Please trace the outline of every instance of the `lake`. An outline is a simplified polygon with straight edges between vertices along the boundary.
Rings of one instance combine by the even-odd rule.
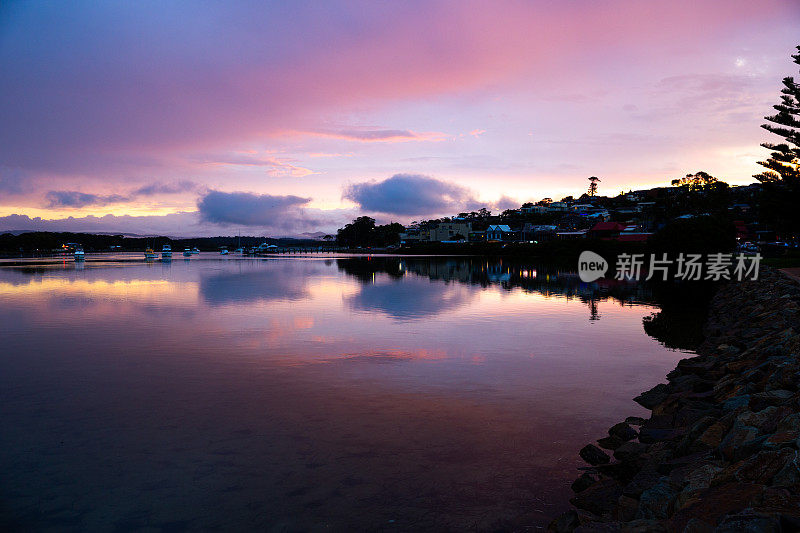
[[[205,255],[144,264],[135,256],[91,257],[82,265],[70,261],[0,267],[0,525],[4,530],[218,530],[319,531],[491,530],[500,527],[543,526],[567,507],[582,446],[604,435],[610,424],[646,412],[630,399],[661,381],[686,353],[668,349],[644,332],[642,319],[658,311],[646,287],[613,283],[583,284],[574,273],[550,267],[479,258],[376,257],[282,257],[259,259]]]

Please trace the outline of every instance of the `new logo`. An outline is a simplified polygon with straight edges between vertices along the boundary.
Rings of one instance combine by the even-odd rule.
[[[608,262],[601,256],[591,251],[583,251],[579,257],[578,271],[580,279],[584,282],[591,282],[603,277],[608,270]]]

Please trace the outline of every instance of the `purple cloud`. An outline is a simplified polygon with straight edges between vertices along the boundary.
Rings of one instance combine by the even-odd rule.
[[[130,196],[150,196],[166,194],[177,194],[194,191],[198,189],[198,185],[191,181],[184,180],[171,183],[154,183],[140,187],[132,192]]]
[[[343,197],[356,203],[365,211],[399,215],[431,215],[468,210],[479,204],[470,190],[459,185],[422,175],[412,174],[397,174],[381,182],[374,181],[350,185],[345,188]]]
[[[45,196],[48,202],[47,207],[52,208],[79,208],[89,206],[102,206],[115,203],[122,203],[130,200],[129,197],[118,195],[110,195],[104,196],[74,191],[49,191]]]
[[[201,220],[218,224],[253,226],[307,227],[312,226],[314,222],[306,219],[302,207],[312,199],[292,195],[282,196],[264,195],[242,192],[233,192],[209,191],[198,203]]]

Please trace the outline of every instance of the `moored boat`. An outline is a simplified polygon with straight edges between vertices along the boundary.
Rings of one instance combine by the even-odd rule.
[[[183,256],[186,257],[190,257],[192,254],[193,253],[191,249],[187,248],[185,248],[183,252]]]
[[[80,247],[77,247],[74,252],[74,260],[77,261],[81,261],[85,260],[85,254],[84,250]]]
[[[192,247],[191,253],[196,255],[197,254],[201,253],[200,252],[199,248],[195,247],[193,249]]]
[[[156,259],[157,255],[152,248],[147,248],[145,251],[145,260],[152,260]]]
[[[172,253],[171,246],[169,245],[164,245],[162,248],[161,254],[162,260],[170,260],[172,257]]]

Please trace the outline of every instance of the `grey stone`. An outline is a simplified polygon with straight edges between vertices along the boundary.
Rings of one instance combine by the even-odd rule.
[[[579,453],[580,457],[593,466],[601,464],[607,464],[611,461],[609,455],[608,455],[595,445],[590,444],[582,448]]]
[[[635,401],[647,409],[651,409],[666,400],[669,394],[669,387],[665,384],[658,384],[658,385],[634,398]]]
[[[587,473],[584,473],[579,477],[572,483],[571,488],[573,492],[577,493],[581,492],[597,482],[597,478]]]
[[[646,452],[648,447],[646,444],[635,442],[626,442],[616,449],[613,454],[614,458],[620,461],[624,461],[632,459]]]
[[[631,426],[624,422],[621,422],[611,427],[608,432],[610,436],[614,436],[624,441],[629,441],[637,437],[637,433]]]
[[[657,484],[643,492],[639,498],[640,504],[636,517],[640,519],[666,519],[670,516],[671,506],[672,502],[676,495],[666,478],[662,478]]]

